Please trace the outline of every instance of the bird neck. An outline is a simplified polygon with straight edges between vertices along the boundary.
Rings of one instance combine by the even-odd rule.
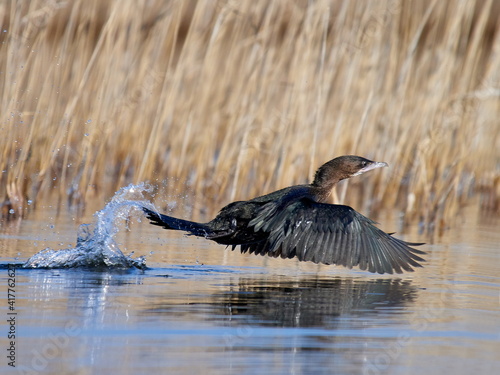
[[[332,184],[331,184],[319,186],[313,184],[311,185],[312,195],[314,196],[316,201],[320,203],[324,203],[328,201],[328,199],[332,193],[332,190],[336,184],[334,183]]]

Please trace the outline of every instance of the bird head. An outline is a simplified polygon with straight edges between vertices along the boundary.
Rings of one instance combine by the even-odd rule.
[[[371,170],[382,167],[388,167],[388,164],[384,162],[375,162],[362,157],[351,155],[347,155],[345,156],[341,156],[331,160],[321,166],[317,171],[312,185],[318,187],[331,189],[337,182],[351,177],[360,175]]]

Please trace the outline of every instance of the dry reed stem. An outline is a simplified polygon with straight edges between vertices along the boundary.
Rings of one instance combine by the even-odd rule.
[[[0,193],[3,200],[2,216],[22,215],[29,201],[52,195],[83,207],[88,200],[107,200],[115,190],[128,183],[149,180],[158,184],[170,177],[163,193],[172,196],[188,194],[195,197],[193,215],[210,215],[229,200],[249,198],[283,186],[307,182],[320,164],[335,156],[350,153],[388,162],[392,168],[349,182],[349,190],[340,191],[339,201],[349,204],[402,209],[408,218],[430,223],[445,222],[469,201],[476,182],[491,203],[484,205],[497,210],[500,150],[500,4],[494,1],[320,1],[314,2],[266,1],[202,1],[150,2],[78,0],[71,2],[48,1],[14,2],[0,5],[1,34],[0,57],[1,158]]]

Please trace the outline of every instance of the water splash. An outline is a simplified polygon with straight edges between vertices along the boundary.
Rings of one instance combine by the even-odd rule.
[[[22,268],[73,268],[77,267],[106,268],[137,268],[142,269],[146,268],[146,262],[144,257],[133,258],[123,254],[113,237],[119,232],[117,222],[121,220],[128,220],[134,211],[142,213],[142,207],[155,209],[153,205],[144,198],[144,193],[152,193],[153,187],[145,183],[135,185],[131,184],[117,191],[109,203],[100,211],[96,212],[94,224],[82,224],[79,228],[76,246],[72,248],[57,250],[47,248],[32,256],[23,264]]]

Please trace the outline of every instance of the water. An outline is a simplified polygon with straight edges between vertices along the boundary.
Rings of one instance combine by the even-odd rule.
[[[15,280],[12,299],[3,293],[0,304],[2,327],[0,339],[2,373],[52,374],[194,374],[397,374],[420,373],[488,374],[500,371],[500,284],[499,219],[469,212],[440,238],[421,238],[412,227],[403,239],[432,241],[424,249],[429,252],[425,268],[400,276],[379,276],[360,271],[236,253],[204,240],[157,228],[140,221],[139,202],[143,201],[141,186],[124,188],[95,218],[93,226],[84,226],[73,246],[79,225],[69,210],[56,217],[55,207],[40,207],[25,221],[2,226],[0,238],[0,281],[6,292],[10,281]],[[10,341],[7,337],[13,315],[15,319],[15,368],[8,367]],[[80,267],[31,269],[22,268],[22,264],[35,264],[33,260],[53,262],[43,266],[64,265],[65,260]],[[60,256],[49,250],[28,262],[32,255],[46,247],[63,250]],[[383,229],[394,230],[393,221],[380,219]],[[86,259],[83,249],[94,254]],[[134,251],[137,256],[124,255]]]
[[[75,247],[73,248],[55,250],[47,248],[32,256],[20,267],[25,268],[73,268],[77,267],[84,268],[128,268],[132,267],[145,268],[145,257],[134,258],[123,254],[115,240],[115,237],[119,230],[117,222],[121,220],[128,220],[131,215],[138,212],[142,214],[142,206],[154,208],[150,202],[144,200],[143,193],[151,193],[153,188],[143,183],[136,186],[130,185],[119,190],[106,206],[95,214],[95,224],[82,224],[79,228]]]

